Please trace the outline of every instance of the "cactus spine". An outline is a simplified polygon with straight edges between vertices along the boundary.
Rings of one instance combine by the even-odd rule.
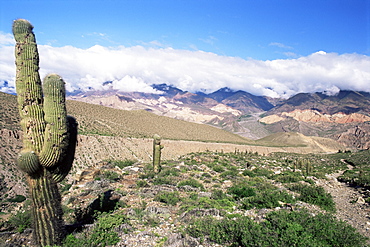
[[[159,135],[155,134],[153,137],[153,168],[155,173],[159,173],[161,170],[161,151],[164,147],[165,146],[161,145],[161,138]]]
[[[65,94],[65,84],[61,77],[55,74],[46,75],[42,88],[41,80],[38,72],[39,68],[39,56],[35,37],[33,31],[33,27],[27,20],[19,19],[13,22],[13,32],[16,42],[15,52],[16,62],[16,85],[18,106],[23,134],[23,149],[20,153],[17,161],[20,169],[25,172],[33,205],[32,210],[33,217],[34,239],[38,246],[42,246],[60,244],[64,236],[64,230],[61,205],[61,199],[57,184],[66,177],[72,166],[77,138],[77,123],[75,119],[66,115]]]

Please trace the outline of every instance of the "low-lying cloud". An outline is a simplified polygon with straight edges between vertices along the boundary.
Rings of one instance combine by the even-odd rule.
[[[108,48],[96,45],[88,49],[82,49],[71,46],[55,47],[44,45],[39,45],[40,61],[40,73],[43,78],[48,73],[59,73],[67,83],[67,91],[82,90],[103,90],[109,87],[123,91],[156,92],[150,85],[164,83],[172,85],[184,90],[193,92],[200,91],[209,93],[224,87],[228,87],[235,90],[243,90],[256,95],[262,95],[274,97],[288,97],[301,92],[318,92],[337,93],[340,89],[345,90],[370,91],[370,57],[365,55],[328,53],[320,51],[307,56],[294,59],[283,59],[267,61],[247,60],[235,57],[229,57],[201,51],[177,50],[170,48],[148,48],[141,46]],[[0,33],[0,85],[2,91],[13,92],[15,78],[14,51],[14,42],[8,34]],[[111,81],[112,83],[103,85],[105,81]]]

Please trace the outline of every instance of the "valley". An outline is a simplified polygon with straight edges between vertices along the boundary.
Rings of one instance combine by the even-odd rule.
[[[326,215],[327,225],[339,233],[332,238],[340,242],[343,231],[349,231],[353,246],[362,246],[365,240],[361,236],[368,236],[367,215],[369,195],[366,191],[366,185],[359,185],[355,191],[349,187],[357,179],[350,176],[361,176],[364,180],[368,175],[368,167],[358,160],[350,160],[360,155],[368,156],[366,152],[352,153],[344,150],[356,150],[350,146],[346,146],[333,139],[299,133],[306,130],[322,131],[322,123],[309,123],[285,115],[285,120],[267,124],[261,121],[271,112],[261,110],[238,115],[241,111],[208,99],[208,107],[194,104],[190,107],[185,96],[178,106],[158,103],[169,101],[164,99],[147,101],[141,100],[141,107],[120,109],[112,100],[109,106],[104,106],[104,96],[99,96],[100,100],[93,104],[72,100],[67,101],[68,112],[79,120],[79,133],[75,159],[72,170],[60,186],[66,221],[70,234],[65,246],[96,243],[95,235],[116,246],[170,246],[181,243],[191,246],[225,246],[225,241],[237,241],[238,237],[232,240],[214,239],[200,222],[193,222],[195,215],[211,221],[209,226],[218,227],[214,217],[232,224],[236,219],[257,228],[276,217],[282,225],[286,213],[291,211],[300,219],[315,222],[320,218],[311,218],[305,211],[329,215],[334,212],[337,218],[348,222],[339,229],[342,224]],[[1,126],[0,139],[3,146],[0,150],[1,162],[0,189],[3,193],[1,197],[1,230],[0,245],[8,241],[12,244],[29,244],[30,234],[26,219],[28,204],[25,178],[14,163],[22,145],[15,96],[1,93],[0,98],[2,105],[0,122]],[[176,109],[188,116],[202,116],[204,108],[210,108],[206,111],[216,115],[209,124],[191,122],[166,116],[163,109]],[[151,166],[154,133],[162,136],[162,154],[163,170],[158,174],[153,174]],[[323,188],[330,193],[320,192],[327,204],[321,204],[298,196],[301,182],[311,190]],[[106,236],[99,222],[112,223],[110,230],[115,238]],[[254,192],[244,198],[238,198],[238,187]],[[287,238],[294,242],[303,238],[299,230]],[[350,170],[342,160],[349,160],[355,165]],[[366,137],[366,133],[358,131],[355,135]],[[265,203],[258,207],[262,198],[269,198]],[[263,234],[257,235],[260,241],[266,241]],[[352,214],[353,210],[362,211],[356,217]],[[341,129],[341,123],[335,123],[336,128]],[[277,243],[282,244],[283,239],[276,239]],[[133,101],[125,96],[124,102]],[[179,229],[187,230],[179,235]],[[355,124],[359,129],[359,122],[346,124]]]

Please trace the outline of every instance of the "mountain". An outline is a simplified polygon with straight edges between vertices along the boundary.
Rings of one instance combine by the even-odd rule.
[[[151,85],[159,93],[120,92],[116,90],[102,91],[90,91],[69,96],[69,99],[126,110],[144,110],[160,116],[164,116],[196,123],[211,125],[237,134],[248,138],[256,140],[277,132],[298,132],[308,136],[315,136],[332,138],[352,148],[366,149],[370,147],[369,119],[370,115],[370,94],[365,92],[341,91],[335,95],[328,95],[324,93],[302,93],[295,95],[288,99],[271,99],[267,97],[257,96],[241,90],[236,91],[226,87],[208,94],[203,92],[191,93],[166,84]]]
[[[235,91],[227,87],[224,87],[212,93],[208,94],[206,94],[207,96],[219,102],[223,102],[221,101],[235,94]]]
[[[349,91],[344,90],[335,95],[327,95],[323,93],[315,93],[311,94],[307,93],[301,93],[293,96],[281,104],[275,107],[270,113],[281,112],[290,112],[296,110],[296,109],[305,110],[307,109],[316,110],[323,114],[329,114],[331,115],[337,113],[351,114],[352,113],[361,112],[370,113],[370,93],[365,92],[361,92]]]
[[[162,92],[165,93],[161,95],[174,96],[176,96],[174,95],[185,93],[182,90],[170,85],[164,84],[154,84],[153,83],[152,88]]]
[[[256,96],[242,90],[234,91],[229,88],[225,87],[207,95],[209,97],[219,102],[241,111],[243,114],[247,114],[255,112],[267,111],[275,107],[268,101],[266,97],[260,96]]]
[[[155,84],[151,86],[159,93],[120,92],[116,90],[102,91],[91,91],[84,93],[69,95],[69,99],[126,110],[145,110],[161,116],[166,116],[177,119],[196,123],[207,124],[224,129],[228,131],[239,133],[252,133],[247,127],[240,124],[239,118],[252,113],[263,112],[272,108],[273,106],[266,97],[256,96],[240,90],[236,91],[227,88],[223,88],[212,93],[208,94],[201,92],[193,93],[182,90],[170,85],[164,84]],[[256,139],[264,136],[257,135],[241,134],[246,137]]]
[[[160,116],[165,116],[181,120],[202,124],[215,121],[218,122],[228,123],[227,119],[235,119],[244,113],[240,111],[204,95],[187,92],[165,84],[152,85],[152,87],[160,92],[156,94],[152,93],[124,92],[120,92],[116,90],[104,91],[92,91],[69,96],[68,99],[74,100],[111,107],[124,110],[143,110],[154,113]]]
[[[273,132],[299,132],[305,135],[327,137],[338,141],[350,147],[361,149],[366,149],[370,148],[370,94],[365,92],[345,91],[341,91],[335,95],[327,95],[323,93],[301,93],[294,96],[265,113],[263,117],[259,121],[265,124],[267,129]]]

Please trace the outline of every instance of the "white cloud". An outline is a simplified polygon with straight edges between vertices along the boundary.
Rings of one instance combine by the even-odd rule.
[[[300,92],[314,92],[318,91],[332,93],[339,89],[370,91],[370,57],[364,55],[327,53],[320,51],[307,56],[294,59],[282,59],[269,61],[247,60],[235,57],[220,56],[215,54],[200,51],[178,50],[171,48],[146,48],[142,46],[108,48],[96,45],[88,49],[81,49],[70,46],[57,47],[39,45],[41,74],[42,77],[51,72],[60,74],[67,83],[67,90],[71,91],[78,89],[87,90],[91,88],[99,90],[104,90],[103,82],[111,81],[114,88],[127,91],[153,92],[149,85],[153,84],[164,83],[173,85],[183,90],[192,91],[212,92],[222,87],[229,87],[236,90],[244,90],[256,95],[265,95],[273,97],[288,97]],[[10,86],[14,86],[15,71],[14,60],[14,41],[9,40],[9,35],[3,34],[0,38],[0,55],[0,81],[8,81]]]
[[[149,85],[144,82],[143,79],[135,77],[136,76],[130,76],[126,75],[126,76],[119,80],[115,80],[112,82],[113,88],[121,91],[128,92],[137,92],[154,93],[158,93],[158,91],[154,89]]]
[[[293,47],[286,45],[282,43],[276,42],[272,42],[268,45],[270,46],[274,46],[285,49],[293,49]]]
[[[15,43],[15,39],[14,41],[13,35],[9,34],[10,33],[5,33],[1,31],[0,32],[0,46],[7,45],[14,45]]]

